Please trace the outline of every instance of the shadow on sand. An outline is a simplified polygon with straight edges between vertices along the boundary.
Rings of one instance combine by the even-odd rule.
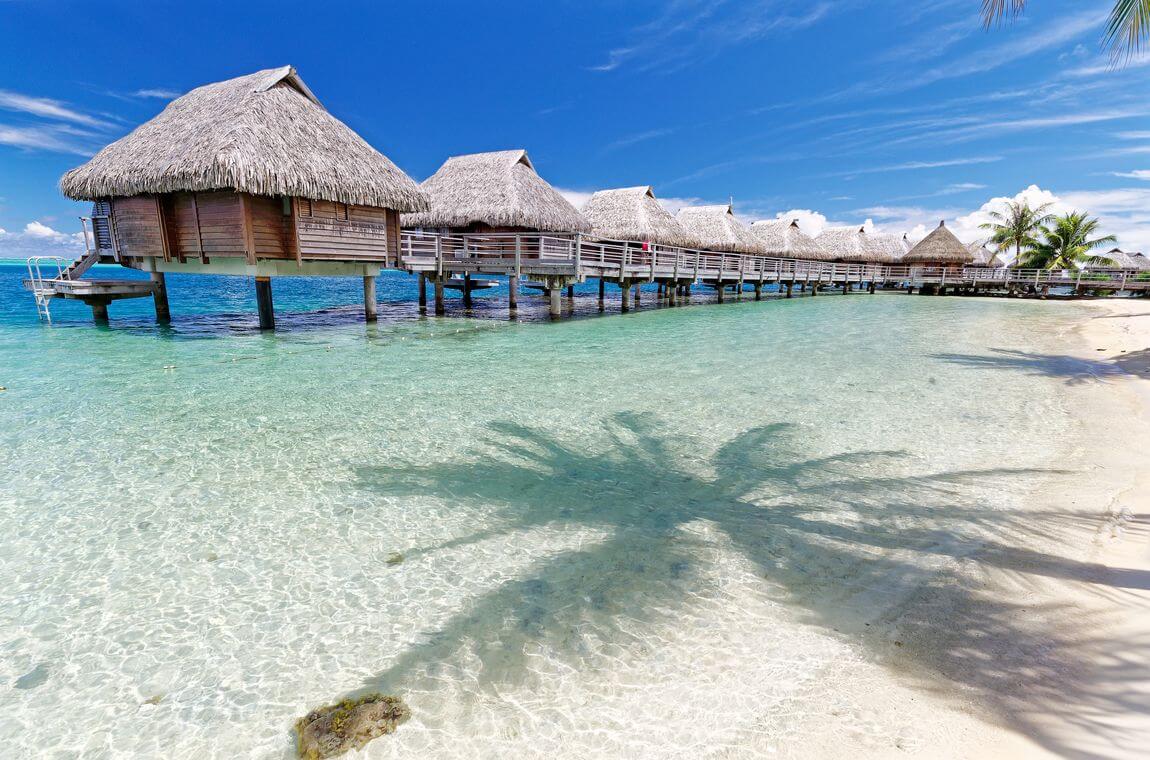
[[[975,368],[1020,371],[1028,374],[1061,379],[1071,385],[1100,381],[1106,381],[1122,376],[1146,377],[1150,370],[1150,348],[1125,353],[1111,359],[1086,359],[1065,355],[1032,353],[1018,350],[992,349],[993,355],[976,355],[945,353],[932,356],[956,364]]]
[[[591,527],[606,533],[605,540],[540,560],[523,576],[478,596],[363,684],[364,689],[403,692],[469,646],[479,665],[476,689],[493,691],[531,678],[527,650],[543,646],[576,669],[593,657],[581,643],[589,630],[601,641],[631,643],[637,631],[674,623],[677,609],[712,589],[701,565],[709,554],[690,525],[706,524],[755,566],[776,597],[806,621],[850,642],[921,686],[964,702],[972,698],[994,719],[1031,736],[1055,753],[1091,757],[1090,749],[1064,744],[1064,731],[1049,731],[1051,719],[1084,727],[1091,732],[1112,731],[1105,716],[1143,708],[1124,654],[1150,642],[1128,642],[1118,648],[1100,634],[1105,621],[1082,627],[1071,608],[1025,598],[1025,590],[1042,579],[1065,579],[1104,597],[1150,587],[1150,574],[1134,570],[1116,572],[1028,548],[1096,527],[1096,522],[1068,511],[1011,512],[987,507],[979,494],[1016,478],[1032,478],[1057,471],[1001,468],[891,477],[872,474],[914,465],[904,452],[874,451],[807,457],[799,429],[779,424],[747,430],[725,443],[708,460],[690,452],[689,442],[669,436],[649,419],[623,413],[603,421],[611,445],[595,451],[570,447],[543,430],[497,423],[472,460],[412,468],[362,467],[357,471],[361,488],[398,498],[432,495],[494,504],[497,515],[475,533],[407,554],[409,558],[540,527]],[[1008,577],[1021,592],[1016,603],[983,591],[987,573]],[[895,623],[904,642],[897,650],[880,629]],[[1100,670],[1087,677],[1084,662]]]

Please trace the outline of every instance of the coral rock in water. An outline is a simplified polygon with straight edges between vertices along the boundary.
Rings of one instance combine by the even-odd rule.
[[[398,726],[410,717],[410,711],[400,698],[378,694],[371,694],[355,699],[346,699],[336,704],[322,707],[312,711],[296,723],[298,756],[306,760],[319,760],[341,754],[353,748],[360,749],[371,739],[394,732]]]

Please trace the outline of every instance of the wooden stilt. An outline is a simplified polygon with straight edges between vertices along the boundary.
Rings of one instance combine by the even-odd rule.
[[[169,322],[171,317],[166,287],[165,276],[163,272],[150,272],[150,278],[154,286],[153,296],[155,313],[157,321],[162,322]]]
[[[814,297],[818,295],[819,284],[817,283],[811,283],[811,296]]]
[[[629,311],[630,307],[631,282],[627,280],[620,280],[619,285],[621,292],[621,310],[625,312]]]
[[[426,274],[421,272],[418,276],[418,300],[419,312],[422,314],[426,314],[427,308],[427,301],[426,282],[427,278]]]
[[[636,308],[640,307],[641,299],[642,282],[638,282],[635,286],[635,296],[634,300]]]
[[[721,281],[718,282],[716,287],[717,297],[717,303],[724,303],[725,297],[725,286]]]
[[[464,273],[463,278],[463,304],[465,308],[472,308],[471,282],[470,273]]]
[[[434,278],[434,313],[438,316],[445,315],[444,288],[443,275],[439,275]]]
[[[519,283],[519,277],[513,274],[508,277],[509,295],[509,311],[513,313],[517,311]]]
[[[868,286],[868,294],[875,294],[876,290],[876,282],[872,280]]]
[[[98,323],[106,323],[109,321],[108,304],[108,300],[94,300],[89,302],[91,307],[94,321]]]
[[[555,285],[550,288],[549,299],[549,314],[552,319],[558,319],[561,315],[561,285]]]
[[[574,290],[574,285],[572,284],[567,286],[567,299],[573,300],[575,295]]]
[[[373,322],[377,321],[376,276],[363,276],[363,282],[365,322]]]
[[[255,283],[256,297],[259,320],[259,326],[261,330],[275,330],[274,309],[270,277],[255,277]]]
[[[605,306],[605,280],[601,277],[598,282],[598,301],[599,309],[603,310]]]
[[[762,297],[762,285],[759,283],[755,283],[754,288],[754,301],[760,301]]]
[[[793,280],[786,283],[786,298],[792,298],[792,292],[794,284]]]

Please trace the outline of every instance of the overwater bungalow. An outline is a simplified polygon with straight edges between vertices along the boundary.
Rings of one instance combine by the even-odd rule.
[[[399,254],[399,213],[428,209],[428,199],[409,176],[326,110],[294,69],[287,65],[200,87],[172,101],[159,115],[97,153],[90,161],[64,175],[59,186],[68,198],[95,202],[91,220],[94,241],[87,256],[72,268],[72,284],[56,279],[57,295],[89,301],[97,318],[106,318],[109,300],[152,294],[161,320],[169,315],[163,275],[168,272],[255,275],[261,328],[274,328],[270,277],[278,275],[362,275],[367,319],[375,319],[375,277],[383,266],[394,266]],[[151,282],[82,280],[78,276],[102,258],[151,273]]]
[[[659,203],[650,185],[596,191],[581,210],[585,218],[590,222],[592,235],[599,240],[599,247],[610,249],[612,255],[621,256],[627,263],[641,266],[660,254],[661,249],[670,249],[671,255],[678,255],[681,250],[699,248],[701,241],[685,229],[674,216]],[[691,271],[685,269],[660,280],[660,286],[666,289],[671,302],[678,293],[684,293],[689,286]],[[624,266],[619,278],[614,280],[621,288],[624,309],[629,307],[629,289],[636,279],[626,276],[631,272]],[[604,278],[600,278],[599,296],[602,303]]]
[[[906,265],[939,269],[958,269],[974,261],[975,256],[945,225],[945,221],[940,221],[939,226],[928,234],[903,256],[902,263]]]
[[[997,252],[990,250],[982,241],[977,241],[967,246],[967,250],[971,253],[973,257],[971,261],[967,266],[977,268],[996,269],[1005,266]]]
[[[832,255],[822,248],[816,241],[801,230],[797,220],[775,219],[755,221],[750,228],[751,233],[758,239],[765,254],[772,257],[810,261],[832,261]]]
[[[450,270],[453,262],[462,261],[480,266],[461,268],[464,281],[469,280],[472,272],[482,271],[482,262],[502,263],[508,260],[545,259],[552,248],[566,253],[570,246],[565,240],[576,234],[591,232],[591,225],[573,205],[539,175],[525,150],[517,149],[451,157],[420,186],[430,201],[425,211],[403,215],[402,227],[447,235],[440,242],[443,265],[448,271],[431,275],[436,291],[436,313],[443,313],[442,281],[453,274]],[[509,282],[513,301],[518,292],[519,274],[517,269]],[[470,305],[470,287],[463,287],[465,305]],[[561,284],[548,283],[547,291]],[[421,274],[420,292],[422,300],[423,284]]]
[[[682,208],[675,217],[687,232],[698,239],[702,247],[710,251],[739,254],[762,255],[764,250],[762,242],[734,216],[731,204],[711,205]],[[726,280],[721,277],[707,282],[716,288],[719,300],[723,300],[724,288],[737,284],[741,292],[741,286],[737,280]]]

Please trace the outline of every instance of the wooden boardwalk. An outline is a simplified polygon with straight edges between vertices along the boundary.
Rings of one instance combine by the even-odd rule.
[[[623,305],[627,307],[626,290],[633,285],[654,281],[667,286],[671,300],[684,287],[698,282],[716,288],[721,301],[724,289],[753,287],[757,294],[764,285],[779,285],[789,293],[794,285],[805,285],[815,294],[821,286],[843,287],[845,293],[854,288],[908,288],[940,293],[959,291],[1046,294],[1052,287],[1117,291],[1150,291],[1150,273],[1127,269],[1104,272],[966,267],[935,267],[837,263],[671,247],[633,242],[604,240],[584,235],[564,237],[529,234],[448,235],[404,230],[394,268],[425,275],[433,280],[455,275],[490,274],[544,281],[552,297],[552,313],[559,314],[558,292],[562,287],[593,278],[616,284],[624,290]]]
[[[30,264],[30,278],[24,283],[37,297],[38,308],[47,316],[47,303],[54,298],[81,299],[92,306],[95,319],[107,320],[107,303],[120,298],[154,297],[158,318],[168,318],[164,272],[197,272],[256,276],[262,325],[273,326],[269,278],[294,275],[363,276],[367,319],[375,316],[375,275],[386,268],[420,275],[420,307],[427,306],[426,282],[434,288],[435,314],[445,313],[444,288],[449,279],[488,275],[507,276],[510,281],[509,309],[516,310],[520,286],[525,279],[539,282],[550,299],[550,314],[561,315],[561,289],[590,280],[599,280],[602,299],[606,283],[620,288],[622,309],[630,309],[631,288],[646,283],[658,283],[665,298],[673,303],[697,284],[714,288],[721,303],[729,290],[751,288],[759,298],[765,286],[777,286],[789,297],[796,286],[815,296],[821,288],[839,288],[844,292],[896,288],[944,294],[948,292],[1002,293],[1046,295],[1051,288],[1119,292],[1150,292],[1150,273],[1130,269],[1103,272],[965,267],[948,268],[826,262],[663,246],[641,242],[605,240],[588,235],[565,236],[524,233],[450,235],[405,229],[387,245],[385,228],[358,222],[342,232],[364,246],[362,257],[345,255],[342,261],[247,261],[241,258],[181,261],[117,256],[114,250],[94,249],[65,269],[59,261],[56,272],[46,277]],[[81,279],[81,275],[96,261],[121,264],[151,272],[151,280]],[[464,285],[464,302],[469,305],[471,293]]]

